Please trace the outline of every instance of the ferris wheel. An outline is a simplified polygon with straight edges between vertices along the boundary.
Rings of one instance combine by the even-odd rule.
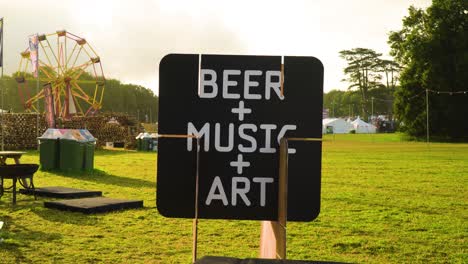
[[[73,116],[87,116],[96,114],[101,108],[105,87],[105,78],[100,58],[94,50],[85,39],[64,30],[60,30],[50,34],[34,35],[35,45],[31,45],[31,36],[29,47],[21,53],[21,59],[15,78],[18,84],[18,92],[26,111],[39,112],[39,101],[45,100],[45,108],[54,112],[54,116],[67,119]],[[40,90],[33,90],[37,80],[40,85]],[[36,76],[30,76],[32,71],[36,71]]]

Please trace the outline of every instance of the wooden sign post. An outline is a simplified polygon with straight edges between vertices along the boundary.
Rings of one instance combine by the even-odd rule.
[[[278,206],[278,221],[262,221],[261,227],[260,250],[259,258],[286,259],[286,253],[287,241],[286,237],[287,211],[288,183],[288,141],[285,137],[280,140],[279,175]]]

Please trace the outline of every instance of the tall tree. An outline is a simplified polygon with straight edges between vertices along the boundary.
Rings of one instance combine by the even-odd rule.
[[[400,87],[397,88],[394,108],[397,116],[402,122],[404,130],[412,136],[423,137],[426,133],[426,103],[424,93],[426,89],[433,91],[429,95],[429,126],[431,135],[445,139],[460,140],[468,140],[468,122],[459,120],[468,117],[468,95],[457,94],[453,92],[468,90],[468,0],[433,0],[432,6],[424,10],[410,6],[408,16],[403,18],[403,28],[399,31],[391,32],[388,41],[391,47],[391,53],[403,68],[400,78]]]
[[[398,74],[401,68],[397,62],[390,60],[381,59],[377,64],[377,71],[382,73],[385,75],[386,83],[386,88],[392,90],[396,89],[396,85],[398,80]]]
[[[368,113],[367,106],[368,94],[369,90],[379,86],[381,77],[378,73],[377,67],[381,62],[379,57],[383,54],[378,53],[371,49],[363,48],[352,48],[354,49],[340,51],[340,57],[347,61],[348,65],[344,70],[344,73],[349,76],[346,80],[351,84],[348,89],[352,89],[356,88],[360,91],[361,97],[361,114],[365,119]]]

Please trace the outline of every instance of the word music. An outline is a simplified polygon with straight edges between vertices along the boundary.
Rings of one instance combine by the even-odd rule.
[[[221,123],[214,123],[214,147],[217,152],[230,152],[234,150],[234,138],[236,135],[236,131],[239,138],[248,143],[248,145],[240,142],[237,146],[238,151],[244,153],[251,153],[255,152],[264,153],[275,153],[276,149],[271,146],[272,131],[277,130],[277,125],[273,124],[262,124],[258,126],[254,124],[241,124],[235,130],[235,126],[232,122],[228,124],[228,144],[225,146],[221,146],[221,140],[225,135],[221,133]],[[210,123],[206,123],[198,130],[190,121],[187,125],[187,134],[192,135],[192,134],[204,139],[204,143],[203,150],[207,152],[210,150],[210,127]],[[277,134],[276,139],[279,144],[281,138],[284,137],[288,130],[296,130],[296,125],[284,125],[279,129],[279,133]],[[264,140],[261,145],[261,147],[258,147],[258,143],[255,137],[251,133],[255,133],[258,131],[263,134]],[[187,151],[192,151],[192,141],[189,137],[187,140]],[[291,148],[287,151],[291,154],[295,154],[295,149]]]

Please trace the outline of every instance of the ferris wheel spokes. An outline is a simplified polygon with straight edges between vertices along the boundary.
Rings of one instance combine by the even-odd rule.
[[[39,74],[40,78],[36,79],[29,77],[28,70],[30,62],[30,53],[29,48],[21,53],[21,59],[16,77],[19,91],[26,110],[33,111],[39,111],[33,103],[44,99],[45,94],[42,90],[33,96],[29,97],[30,90],[27,85],[27,80],[39,80],[41,84],[50,84],[51,95],[54,100],[46,100],[47,103],[54,103],[53,107],[45,107],[45,109],[55,109],[55,114],[63,118],[70,118],[71,116],[78,115],[86,116],[98,112],[101,108],[105,87],[105,78],[100,57],[85,39],[64,30],[60,30],[48,35],[43,34],[38,36],[40,46],[39,55],[45,59],[39,60]],[[70,53],[68,50],[70,41],[74,43]],[[56,46],[51,44],[51,39],[56,37]],[[88,91],[95,89],[92,93]],[[88,105],[84,109],[83,105]],[[82,85],[87,88],[83,89]]]

